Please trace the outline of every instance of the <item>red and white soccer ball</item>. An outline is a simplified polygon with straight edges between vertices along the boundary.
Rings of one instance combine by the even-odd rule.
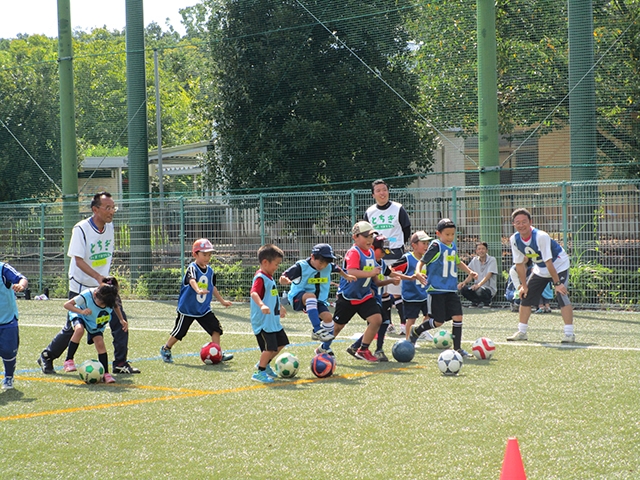
[[[220,363],[222,359],[222,349],[217,343],[211,342],[204,345],[201,349],[200,353],[200,357],[203,362],[208,365]]]
[[[472,346],[472,352],[475,357],[480,360],[489,360],[493,355],[495,351],[495,346],[492,340],[485,337],[481,337],[474,342]]]

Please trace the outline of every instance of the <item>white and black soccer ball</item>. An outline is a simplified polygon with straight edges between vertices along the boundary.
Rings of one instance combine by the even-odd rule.
[[[433,341],[436,348],[441,349],[447,349],[452,347],[453,343],[453,339],[452,335],[448,332],[444,330],[438,330],[433,337]]]
[[[299,369],[300,364],[298,358],[293,354],[288,352],[284,352],[278,356],[275,360],[275,365],[276,373],[281,377],[286,378],[290,378],[294,377],[297,373]]]
[[[90,384],[94,384],[102,382],[104,374],[104,367],[99,361],[95,360],[87,360],[77,367],[77,371],[79,376],[85,383]]]
[[[495,351],[495,346],[492,340],[485,337],[481,337],[474,342],[472,346],[472,352],[475,357],[479,360],[489,360],[493,355]]]
[[[445,375],[456,375],[461,369],[463,365],[463,358],[456,350],[448,349],[441,353],[438,358],[437,362],[439,370]]]

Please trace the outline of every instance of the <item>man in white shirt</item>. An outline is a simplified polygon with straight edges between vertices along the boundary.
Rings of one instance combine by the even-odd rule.
[[[488,255],[488,244],[485,242],[480,242],[476,244],[476,256],[472,259],[468,265],[470,269],[478,274],[476,281],[470,275],[462,282],[457,285],[461,295],[471,302],[472,307],[482,308],[484,306],[490,306],[491,302],[497,291],[497,262],[495,257]]]

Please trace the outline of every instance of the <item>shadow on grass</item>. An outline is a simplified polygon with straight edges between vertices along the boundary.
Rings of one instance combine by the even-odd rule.
[[[0,406],[6,405],[10,403],[18,402],[27,403],[34,403],[38,399],[29,397],[24,398],[24,393],[17,388],[13,387],[15,388],[10,390],[0,392]]]

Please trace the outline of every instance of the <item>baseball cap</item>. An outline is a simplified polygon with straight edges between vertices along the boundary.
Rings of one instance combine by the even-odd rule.
[[[193,243],[192,250],[193,255],[199,251],[204,252],[213,252],[214,250],[213,246],[209,240],[205,238],[202,238],[197,240]]]
[[[318,244],[313,247],[311,251],[311,255],[317,255],[327,259],[335,260],[337,258],[334,254],[331,245],[324,243]]]
[[[390,254],[391,252],[390,248],[389,247],[389,240],[383,235],[374,233],[373,248],[376,249],[380,249],[386,254]]]
[[[415,243],[423,241],[426,242],[426,241],[430,241],[433,239],[426,232],[422,231],[417,231],[412,235],[411,240],[410,240],[412,244]]]
[[[374,230],[373,226],[368,222],[366,221],[359,221],[353,226],[352,230],[352,234],[355,235],[362,234],[366,234]]]
[[[447,218],[442,218],[438,223],[436,227],[436,231],[438,232],[442,232],[445,228],[456,228],[455,224],[451,219]]]

